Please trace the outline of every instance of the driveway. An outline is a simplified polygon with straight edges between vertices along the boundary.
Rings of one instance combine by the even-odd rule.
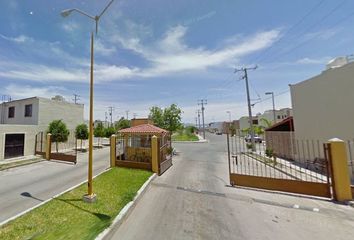
[[[120,226],[113,229],[106,239],[122,239],[127,240],[152,239],[156,240],[175,239],[285,239],[351,239],[354,234],[354,209],[348,206],[338,205],[326,199],[299,196],[288,194],[229,187],[226,145],[226,136],[208,135],[209,143],[180,143],[174,145],[180,154],[174,158],[173,165],[165,174],[155,179],[129,216]]]

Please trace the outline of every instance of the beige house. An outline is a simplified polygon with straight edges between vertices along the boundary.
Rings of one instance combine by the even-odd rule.
[[[354,134],[354,109],[353,105],[354,101],[354,61],[343,65],[330,66],[320,74],[302,82],[290,86],[293,111],[295,135],[296,140],[309,142],[314,141],[321,144],[332,138],[339,138],[347,142],[349,161],[349,165],[352,165],[354,161],[354,148],[353,144]],[[312,147],[307,147],[305,143],[305,146],[300,145],[295,148],[297,155],[295,159],[300,158],[302,155],[311,154],[313,158],[323,158],[323,152],[320,148],[318,151],[311,151]],[[354,166],[351,166],[351,174],[354,179]]]
[[[293,115],[292,113],[292,109],[290,108],[282,108],[284,109],[275,110],[275,123],[277,123],[281,122],[285,119]],[[264,119],[274,124],[274,115],[273,110],[266,110],[263,114],[259,115],[258,116],[258,124],[263,127],[268,127],[264,121],[261,120]]]
[[[62,98],[54,98],[54,100],[37,97],[30,98],[5,102],[0,104],[0,161],[5,159],[23,156],[34,155],[35,147],[35,138],[36,134],[47,129],[50,122],[54,120],[62,119],[66,124],[69,130],[74,130],[77,125],[84,122],[84,106],[81,104],[75,104],[64,101]]]
[[[291,96],[293,108],[295,135],[296,139],[314,139],[324,141],[336,137],[345,140],[354,139],[354,110],[353,106],[354,100],[354,82],[353,78],[354,74],[354,63],[349,63],[344,66],[330,69],[324,71],[320,74],[307,80],[296,84],[290,85]]]

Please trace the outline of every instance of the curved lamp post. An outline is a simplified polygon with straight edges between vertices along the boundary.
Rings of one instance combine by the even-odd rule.
[[[93,51],[94,53],[94,41],[93,32],[91,32],[91,56],[90,79],[90,99],[89,122],[89,148],[88,171],[88,190],[87,194],[82,197],[85,202],[96,202],[96,196],[93,192],[93,186],[92,182],[93,178],[92,170],[93,156],[93,74],[94,56]],[[98,31],[98,23],[101,17],[113,2],[115,0],[111,0],[99,15],[92,16],[76,8],[72,9],[68,9],[64,10],[60,13],[62,17],[68,17],[72,12],[77,12],[95,21],[96,36]]]

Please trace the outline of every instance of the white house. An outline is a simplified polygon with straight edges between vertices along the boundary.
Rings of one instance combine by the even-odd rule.
[[[274,121],[274,117],[273,110],[266,110],[263,114],[259,115],[258,116],[258,123],[259,125],[264,127],[268,127],[264,121],[262,121],[262,119],[266,119],[268,121],[272,123],[277,123],[282,121],[287,118],[293,115],[292,113],[292,109],[290,108],[281,108],[283,109],[275,110],[275,122]]]
[[[51,121],[61,119],[67,126],[69,130],[74,130],[77,125],[84,122],[84,106],[81,104],[75,104],[67,102],[62,99],[57,97],[53,100],[39,97],[30,98],[5,102],[0,104],[0,161],[4,159],[21,156],[33,155],[35,150],[35,136],[38,132],[45,131]]]

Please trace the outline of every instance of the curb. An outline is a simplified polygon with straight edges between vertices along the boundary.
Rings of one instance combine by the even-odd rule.
[[[110,233],[113,228],[115,228],[119,227],[132,211],[136,205],[138,201],[143,195],[146,191],[151,182],[156,178],[157,174],[155,172],[141,187],[137,192],[137,194],[134,198],[133,200],[126,204],[115,218],[109,227],[107,228],[96,237],[95,240],[102,240]]]
[[[200,139],[202,140],[194,141],[172,141],[172,143],[207,143],[210,141],[206,139]]]
[[[81,182],[61,192],[46,200],[16,215],[7,219],[0,223],[0,227],[9,222],[31,211],[45,204],[55,198],[65,193],[70,191],[79,186],[87,182],[87,180],[85,180]],[[110,170],[112,168],[107,168],[109,169],[106,169],[102,172],[94,176],[93,178],[95,178],[100,175]]]

